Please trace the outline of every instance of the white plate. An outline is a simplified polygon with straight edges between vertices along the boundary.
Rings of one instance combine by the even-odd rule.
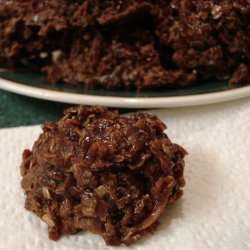
[[[135,97],[113,96],[107,96],[107,92],[104,97],[104,95],[97,95],[81,93],[75,93],[51,89],[42,86],[38,86],[22,83],[15,82],[5,78],[0,78],[0,88],[12,92],[23,95],[41,99],[59,102],[70,103],[75,104],[98,105],[102,105],[110,107],[129,108],[155,108],[174,107],[191,106],[200,105],[223,102],[233,100],[250,96],[250,86],[247,86],[230,89],[222,90],[208,93],[171,96],[149,97]]]

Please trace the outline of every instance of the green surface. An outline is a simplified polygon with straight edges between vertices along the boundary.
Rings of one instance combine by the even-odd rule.
[[[5,91],[0,89],[0,128],[23,126],[41,124],[47,121],[56,121],[61,118],[63,114],[63,110],[68,107],[73,106],[72,104],[66,104],[48,101],[32,98],[12,93]],[[125,113],[129,111],[126,109],[119,109],[120,113]]]
[[[63,109],[69,106],[69,104],[63,104],[46,101],[26,97],[0,90],[0,128],[9,127],[13,127],[18,126],[40,124],[46,121],[56,121],[62,114]]]

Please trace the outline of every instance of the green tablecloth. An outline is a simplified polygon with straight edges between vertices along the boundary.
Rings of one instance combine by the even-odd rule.
[[[0,89],[0,128],[13,127],[31,125],[39,124],[43,123],[47,121],[57,121],[62,115],[64,109],[68,107],[73,106],[72,104],[66,104],[37,99],[19,95],[5,91]],[[129,111],[126,109],[119,109],[120,113],[124,113]]]
[[[40,124],[46,121],[54,121],[61,117],[62,113],[65,108],[70,106],[70,104],[64,104],[35,99],[19,95],[4,91],[0,89],[0,128],[9,127],[14,127],[18,126]]]

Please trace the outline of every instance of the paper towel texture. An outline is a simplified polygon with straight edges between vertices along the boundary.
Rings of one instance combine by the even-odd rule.
[[[130,247],[132,249],[241,249],[250,249],[250,131],[250,99],[230,103],[193,108],[153,110],[168,126],[167,132],[172,141],[178,143],[188,150],[189,155],[186,159],[186,165],[185,176],[187,184],[184,190],[184,197],[168,208],[160,220],[161,224],[154,235],[148,235]],[[116,249],[107,246],[100,236],[87,233],[81,233],[63,238],[57,242],[49,241],[47,233],[47,226],[37,217],[24,209],[24,196],[20,187],[20,179],[19,167],[21,160],[21,154],[24,148],[31,148],[41,131],[40,126],[26,127],[0,130],[0,155],[1,159],[0,174],[1,178],[0,185],[0,249],[30,249],[34,250],[89,249]]]

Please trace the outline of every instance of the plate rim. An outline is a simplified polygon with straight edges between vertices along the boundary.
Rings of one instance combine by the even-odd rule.
[[[238,99],[250,96],[250,85],[246,86],[240,87],[233,89],[223,90],[214,92],[198,94],[194,95],[176,96],[156,97],[124,97],[104,96],[84,94],[65,92],[43,88],[27,85],[2,78],[0,76],[0,88],[14,93],[35,98],[52,101],[66,103],[74,104],[97,105],[104,105],[109,107],[124,108],[170,108],[179,107],[196,106],[224,102]]]

